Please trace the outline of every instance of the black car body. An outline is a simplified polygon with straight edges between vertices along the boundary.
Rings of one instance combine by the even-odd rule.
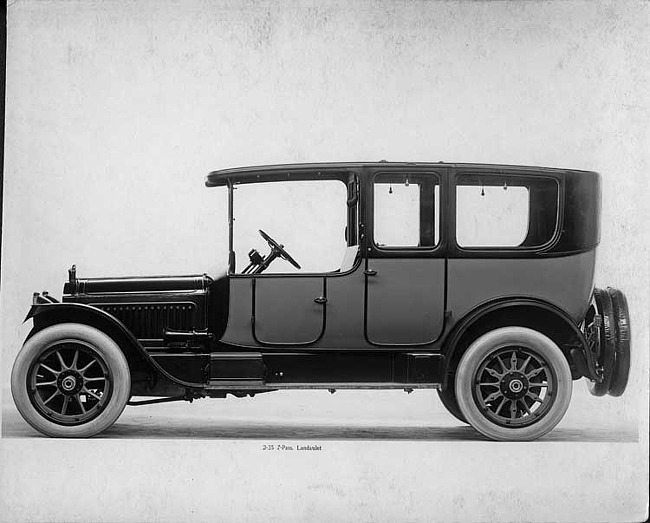
[[[614,289],[594,289],[595,250],[599,242],[600,182],[598,173],[574,170],[497,165],[398,163],[300,164],[230,169],[209,173],[206,186],[227,188],[229,197],[229,266],[223,274],[124,278],[79,278],[72,267],[60,302],[46,294],[36,294],[29,315],[35,325],[14,367],[12,390],[21,414],[37,429],[54,436],[90,436],[113,423],[126,404],[208,397],[242,396],[283,389],[396,388],[436,388],[450,413],[493,439],[535,439],[552,429],[561,419],[571,397],[571,381],[586,377],[593,395],[624,393],[629,369],[629,320],[625,295]],[[235,189],[249,183],[340,182],[345,188],[345,255],[340,267],[328,272],[264,272],[279,257],[301,268],[284,247],[260,229],[271,250],[266,257],[252,249],[247,264],[237,263],[233,241]],[[511,232],[499,216],[501,204],[506,221],[515,206],[523,217]],[[386,228],[392,217],[412,215],[412,228]],[[495,240],[487,222],[494,218],[507,239]],[[80,362],[102,370],[85,378]],[[494,206],[475,216],[485,197]],[[161,397],[157,400],[131,400],[136,396]],[[115,345],[104,349],[105,337]],[[485,239],[470,238],[477,230]]]

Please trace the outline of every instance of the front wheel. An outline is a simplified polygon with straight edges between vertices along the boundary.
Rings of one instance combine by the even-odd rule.
[[[124,355],[115,342],[103,332],[86,325],[69,323],[50,326],[38,332],[28,339],[19,353],[13,367],[11,379],[11,388],[15,404],[23,417],[30,425],[43,434],[54,437],[89,437],[99,433],[113,424],[122,412],[130,396],[130,371]]]
[[[546,336],[531,329],[520,327],[505,327],[487,333],[473,342],[461,359],[456,376],[456,395],[460,409],[466,419],[475,429],[491,439],[506,441],[525,441],[537,439],[552,430],[561,420],[569,406],[572,390],[572,378],[567,360],[556,344]]]

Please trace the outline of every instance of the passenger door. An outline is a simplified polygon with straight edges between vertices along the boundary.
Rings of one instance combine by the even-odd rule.
[[[440,176],[434,172],[407,172],[394,170],[385,172],[378,171],[371,176],[367,220],[370,225],[368,242],[369,252],[366,269],[366,287],[365,334],[368,341],[375,345],[394,346],[398,345],[413,346],[430,344],[439,338],[444,325],[445,293],[445,262],[441,248],[439,211],[440,193]]]

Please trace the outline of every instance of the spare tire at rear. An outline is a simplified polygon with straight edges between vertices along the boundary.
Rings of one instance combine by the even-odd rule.
[[[588,388],[592,395],[597,396],[604,396],[609,392],[614,372],[615,356],[615,324],[616,322],[612,302],[610,295],[607,291],[596,288],[594,290],[593,303],[592,307],[595,307],[595,311],[601,318],[598,334],[599,341],[598,345],[599,349],[596,355],[596,361],[600,371],[600,380],[588,382]]]
[[[629,312],[627,301],[625,295],[620,290],[608,287],[607,292],[611,299],[614,319],[614,362],[608,394],[612,396],[621,396],[625,390],[628,382],[631,355],[630,342],[631,338]]]

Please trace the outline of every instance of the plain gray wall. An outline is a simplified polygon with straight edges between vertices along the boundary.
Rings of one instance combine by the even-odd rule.
[[[339,5],[259,3],[243,11],[236,3],[174,2],[20,2],[9,7],[4,224],[2,262],[2,383],[22,340],[21,324],[34,291],[48,290],[58,297],[69,266],[75,262],[80,276],[213,273],[227,264],[226,191],[202,186],[208,171],[233,166],[283,162],[380,160],[489,162],[595,169],[603,175],[603,223],[596,284],[619,286],[627,292],[633,312],[647,310],[648,250],[644,235],[647,221],[648,122],[647,67],[647,8],[643,5],[544,3],[359,3],[353,8]],[[304,249],[306,238],[285,236],[278,240]],[[637,340],[647,339],[643,315],[635,323]],[[247,206],[246,224],[255,225],[254,205]],[[257,204],[264,207],[264,194],[257,193]]]
[[[602,237],[595,284],[620,287],[627,293],[633,316],[634,351],[630,391],[622,399],[591,399],[594,420],[616,415],[625,421],[641,417],[640,433],[647,436],[648,344],[648,217],[650,24],[648,2],[365,2],[249,2],[244,10],[238,2],[137,2],[20,1],[8,7],[7,91],[1,297],[2,384],[6,395],[11,364],[28,329],[21,325],[35,291],[48,290],[59,297],[68,266],[76,262],[81,276],[212,272],[226,263],[227,233],[224,191],[203,188],[203,177],[212,169],[267,163],[377,160],[509,163],[597,170],[603,175]],[[287,246],[304,239],[280,238]]]

